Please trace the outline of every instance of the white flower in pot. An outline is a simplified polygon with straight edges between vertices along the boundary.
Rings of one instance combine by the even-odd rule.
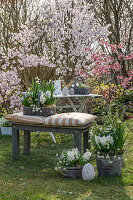
[[[12,128],[8,121],[3,117],[0,119],[0,123],[1,131],[2,135],[12,135]]]
[[[88,163],[89,159],[90,161],[91,154],[87,149],[87,152],[82,155],[78,150],[77,148],[73,149],[64,150],[61,154],[57,159],[57,167],[55,169],[60,171],[61,169],[62,174],[66,177],[77,178],[82,176],[82,171],[84,164]]]
[[[125,150],[124,148],[124,144],[128,135],[125,130],[125,125],[121,118],[119,118],[119,115],[117,111],[115,115],[112,114],[111,109],[110,109],[103,125],[98,125],[95,121],[93,124],[91,135],[91,140],[94,152],[96,155],[96,161],[98,170],[98,174],[101,176],[105,176],[120,175],[121,173],[122,162],[123,158],[123,154]]]

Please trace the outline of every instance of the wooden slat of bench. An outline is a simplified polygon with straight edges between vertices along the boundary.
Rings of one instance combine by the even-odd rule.
[[[29,124],[15,123],[11,123],[11,125],[16,127],[21,130],[29,130],[30,128],[31,132],[33,128],[33,131],[36,131],[37,128],[38,130],[39,131],[52,132],[53,129],[53,132],[57,132],[57,134],[60,129],[61,131],[61,132],[66,130],[67,132],[68,128],[71,133],[70,129],[71,130],[82,130],[84,132],[90,128],[92,124],[92,122],[89,123],[83,126],[72,126],[74,127],[67,126],[63,127],[61,126],[56,127],[58,126],[51,126],[39,125]],[[46,130],[48,131],[45,131]]]

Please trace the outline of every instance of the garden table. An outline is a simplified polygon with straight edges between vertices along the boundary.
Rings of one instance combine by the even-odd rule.
[[[61,92],[61,94],[55,95],[55,97],[56,99],[67,98],[70,104],[68,105],[61,105],[56,107],[60,109],[65,108],[72,108],[74,112],[83,112],[85,105],[89,97],[90,98],[95,98],[102,97],[102,95],[92,94],[85,95],[77,94],[64,96]],[[73,99],[77,98],[81,98],[82,99],[80,104],[76,105],[72,99],[73,97]]]
[[[69,95],[65,96],[61,93],[62,94],[54,95],[56,99],[67,98],[70,104],[68,105],[61,105],[56,107],[60,109],[61,108],[72,108],[74,112],[83,112],[84,108],[85,105],[89,97],[90,98],[95,98],[102,97],[102,95],[94,94],[83,95],[79,94]],[[73,98],[80,98],[80,99],[82,98],[81,104],[77,105],[76,105],[72,99]],[[25,92],[21,92],[22,95],[24,95],[27,93]]]

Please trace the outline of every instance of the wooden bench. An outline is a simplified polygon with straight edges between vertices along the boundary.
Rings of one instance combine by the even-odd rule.
[[[15,159],[20,157],[19,138],[19,130],[23,130],[24,132],[24,154],[30,154],[30,132],[32,131],[49,132],[58,133],[73,134],[74,136],[74,148],[76,148],[76,146],[81,153],[81,137],[83,134],[83,150],[85,153],[86,149],[90,149],[90,145],[89,140],[90,138],[89,133],[89,129],[96,117],[92,115],[83,113],[71,112],[73,113],[66,113],[54,115],[49,117],[33,116],[24,115],[21,113],[9,115],[8,114],[6,118],[12,125],[12,157]]]

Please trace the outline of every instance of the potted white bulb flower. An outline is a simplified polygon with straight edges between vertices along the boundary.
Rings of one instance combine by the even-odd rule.
[[[124,148],[124,144],[128,135],[125,130],[125,125],[123,121],[119,117],[119,116],[117,111],[115,115],[116,116],[112,115],[111,110],[110,110],[106,118],[105,122],[102,126],[98,125],[95,121],[92,129],[91,136],[92,148],[96,156],[96,161],[99,175],[104,176],[120,175],[121,173],[122,162],[123,158]]]
[[[23,114],[26,115],[35,115],[47,117],[55,114],[56,112],[55,100],[54,93],[55,89],[54,84],[52,81],[49,81],[49,83],[41,83],[38,79],[34,81],[32,78],[32,83],[25,95],[22,99],[23,110]]]
[[[89,159],[90,161],[91,154],[89,150],[86,151],[83,155],[79,152],[77,148],[73,149],[66,150],[62,152],[61,156],[57,158],[57,167],[54,169],[59,170],[61,170],[62,174],[66,177],[77,178],[82,176],[82,171],[84,164],[88,163]]]
[[[3,117],[0,119],[0,124],[2,135],[12,135],[12,128],[8,121]]]

